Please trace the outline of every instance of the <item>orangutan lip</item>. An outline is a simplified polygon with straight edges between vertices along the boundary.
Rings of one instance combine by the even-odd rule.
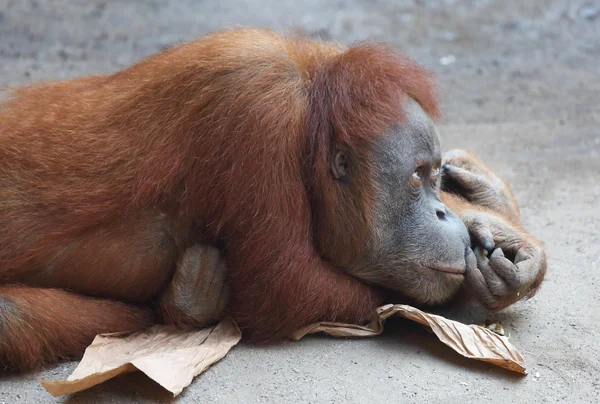
[[[432,266],[426,266],[427,268],[438,271],[443,272],[455,274],[463,274],[467,271],[463,268],[450,267]]]

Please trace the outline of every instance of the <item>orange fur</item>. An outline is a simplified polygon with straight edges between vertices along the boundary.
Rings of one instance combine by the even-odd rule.
[[[0,234],[0,282],[29,282],[44,287],[70,288],[78,292],[126,301],[151,302],[164,289],[178,257],[188,245],[200,242],[224,246],[232,295],[230,312],[250,337],[263,340],[285,336],[300,327],[317,320],[364,321],[382,300],[381,292],[346,275],[322,258],[348,263],[364,246],[371,221],[373,185],[369,181],[370,145],[389,123],[403,120],[401,102],[410,95],[433,117],[439,114],[430,77],[423,69],[381,44],[364,43],[346,50],[298,37],[286,38],[266,30],[236,30],[217,33],[158,54],[115,74],[33,86],[15,91],[14,97],[0,108]],[[354,150],[366,169],[359,181],[359,193],[345,201],[341,189],[327,174],[333,141]],[[62,300],[73,296],[53,290],[43,297],[57,314],[47,316],[46,335],[55,340],[47,346],[59,353],[60,340],[70,347],[72,337],[62,331],[62,321],[72,313]],[[82,320],[80,332],[87,337],[130,322],[91,325]],[[121,306],[89,300],[89,304],[117,316]],[[347,218],[343,223],[330,222],[330,209],[342,210]],[[25,352],[22,360],[29,364],[34,354]],[[42,291],[31,294],[32,306]],[[34,319],[37,314],[28,312],[23,318]]]
[[[139,330],[149,326],[155,321],[153,313],[148,309],[122,303],[113,300],[92,298],[56,289],[46,289],[12,285],[0,286],[0,364],[10,369],[14,367],[25,370],[61,359],[72,359],[80,357],[86,348],[98,333]]]

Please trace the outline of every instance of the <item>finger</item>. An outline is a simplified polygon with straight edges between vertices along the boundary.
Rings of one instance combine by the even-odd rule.
[[[508,290],[507,286],[504,281],[494,270],[491,265],[490,260],[486,257],[485,252],[478,247],[476,247],[474,251],[477,261],[477,265],[485,280],[489,290],[493,296],[498,297],[503,297],[508,295]]]
[[[471,269],[477,269],[477,260],[472,249],[468,246],[466,249],[465,257],[466,265],[466,269],[467,271]]]
[[[507,270],[501,272],[506,276],[505,280],[514,288],[522,288],[531,284],[534,282],[540,269],[540,259],[538,255],[538,250],[530,245],[523,245],[523,242],[513,242],[511,243],[502,243],[502,248],[504,252],[515,257],[513,264],[512,262],[513,273],[510,273],[509,266],[506,262],[502,265],[502,261],[498,261],[499,266],[497,270],[502,271],[502,267]]]
[[[472,162],[476,159],[474,155],[470,152],[466,150],[462,149],[454,149],[447,151],[443,154],[442,159],[443,164],[449,164],[464,168],[467,165],[472,165]]]
[[[487,284],[483,275],[477,267],[477,259],[473,251],[469,247],[470,254],[467,254],[466,261],[465,283],[469,291],[474,294],[476,299],[485,307],[488,308],[492,307],[495,300],[488,289]]]
[[[524,286],[532,284],[536,278],[542,261],[535,255],[537,251],[533,250],[533,251],[525,247],[521,247],[517,252],[515,257],[516,267],[516,272],[520,285]]]
[[[520,282],[520,278],[518,273],[517,268],[510,260],[506,258],[501,248],[496,248],[490,257],[489,264],[492,269],[509,287],[513,289],[517,289],[523,286]]]
[[[444,164],[442,168],[445,176],[456,183],[467,192],[472,192],[474,193],[489,189],[490,185],[486,179],[483,176],[475,174],[465,169],[449,164]]]
[[[483,275],[477,266],[477,258],[474,252],[469,248],[472,252],[466,257],[467,265],[467,269],[465,272],[465,281],[467,285],[475,294],[479,300],[494,300],[488,289],[487,284]]]
[[[519,248],[516,253],[515,256],[515,262],[514,260],[515,265],[529,258],[527,253],[524,248]]]
[[[490,251],[494,248],[495,244],[493,235],[488,225],[479,219],[475,219],[468,226],[471,237],[475,244],[484,248],[485,250]]]

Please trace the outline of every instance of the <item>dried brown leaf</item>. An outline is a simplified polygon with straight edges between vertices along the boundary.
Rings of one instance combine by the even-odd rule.
[[[226,355],[230,349],[238,343],[241,337],[240,329],[230,320],[226,318],[217,325],[197,331],[188,331],[169,326],[157,325],[143,331],[127,334],[120,333],[98,335],[87,349],[81,362],[70,376],[65,380],[41,380],[43,387],[55,397],[73,393],[86,389],[124,373],[140,370],[176,396],[191,383],[192,379],[203,372]]]
[[[140,370],[173,394],[178,395],[192,380],[226,355],[230,349],[238,343],[241,337],[240,329],[227,318],[215,326],[196,331],[187,331],[168,326],[156,325],[142,332],[98,335],[86,351],[82,360],[73,373],[65,380],[40,380],[45,389],[54,396],[66,395],[86,389],[124,373]],[[429,314],[410,306],[389,304],[378,308],[370,324],[366,326],[328,322],[315,323],[301,329],[292,338],[297,341],[308,334],[323,332],[336,337],[369,337],[378,335],[383,332],[385,319],[394,316],[406,318],[429,327],[441,341],[465,357],[488,362],[519,373],[526,374],[523,357],[506,339],[481,326],[463,324],[437,315]]]
[[[385,319],[393,316],[402,317],[417,322],[430,328],[437,337],[445,344],[463,356],[469,358],[487,362],[518,373],[526,374],[524,359],[517,349],[506,338],[478,325],[467,325],[436,315],[426,313],[409,305],[394,305],[390,304],[378,308],[371,323],[367,326],[362,326],[339,323],[327,322],[316,323],[303,328],[293,335],[293,340],[298,340],[308,334],[323,332],[336,337],[368,337],[378,335],[383,331]]]

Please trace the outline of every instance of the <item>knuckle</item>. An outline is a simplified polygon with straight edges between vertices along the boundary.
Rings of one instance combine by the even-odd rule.
[[[520,272],[515,272],[515,273],[512,279],[512,285],[515,290],[515,292],[520,292],[520,290],[527,287],[528,286],[528,282],[525,276]]]
[[[479,215],[474,215],[470,218],[470,222],[471,224],[474,228],[479,227],[484,227],[486,223],[485,222],[484,218]]]
[[[490,291],[492,295],[495,299],[503,298],[506,294],[506,288],[502,284],[498,282],[495,282],[490,284]]]
[[[480,174],[473,174],[474,182],[478,187],[479,188],[487,192],[491,192],[491,193],[495,194],[495,189],[494,187],[488,179],[488,178]]]

